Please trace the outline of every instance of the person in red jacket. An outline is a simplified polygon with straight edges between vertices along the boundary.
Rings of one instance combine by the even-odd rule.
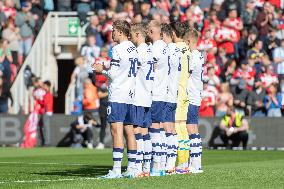
[[[51,86],[50,80],[49,82],[48,80],[43,83],[43,87],[46,92],[45,96],[44,97],[44,104],[45,114],[49,116],[51,116],[53,113],[53,96],[50,90]]]

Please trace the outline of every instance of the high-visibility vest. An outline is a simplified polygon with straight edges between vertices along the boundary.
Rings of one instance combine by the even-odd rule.
[[[236,115],[233,126],[237,127],[241,127],[242,126],[242,122],[243,116],[242,114],[236,113]],[[229,125],[231,117],[226,115],[225,115],[222,120],[223,124],[224,122],[226,127],[230,127],[230,125]]]

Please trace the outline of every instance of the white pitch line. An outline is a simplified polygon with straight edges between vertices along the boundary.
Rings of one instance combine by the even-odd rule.
[[[50,179],[42,180],[24,180],[8,181],[0,181],[0,184],[4,184],[17,183],[32,183],[47,182],[55,182],[70,181],[74,181],[79,180],[77,181],[90,180],[96,180],[99,178],[92,178],[86,177],[88,178],[78,178],[80,179],[76,178],[65,179],[49,180]]]
[[[0,164],[19,164],[34,165],[65,165],[69,166],[67,165],[74,166],[87,166],[91,164],[85,164],[69,163],[58,163],[54,162],[56,163],[52,163],[36,162],[0,162]]]

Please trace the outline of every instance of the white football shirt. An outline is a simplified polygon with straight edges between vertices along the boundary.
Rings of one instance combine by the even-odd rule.
[[[204,68],[203,68],[205,63],[204,52],[199,51],[197,50],[193,50],[192,53],[192,60],[189,64],[189,70],[190,76],[188,81],[187,94],[188,92],[189,103],[196,106],[200,106],[202,100],[203,84],[203,76]]]
[[[179,81],[181,70],[181,65],[182,53],[179,48],[178,49],[175,43],[171,43],[169,44],[168,45],[169,49],[170,61],[170,71],[168,85],[168,93],[167,102],[174,103],[178,102],[177,101],[177,98],[179,85]]]
[[[147,107],[151,107],[152,101],[152,93],[154,81],[154,62],[151,50],[149,46],[145,43],[141,44],[137,47],[138,54],[141,61],[141,62],[138,67],[138,71],[136,77],[135,98],[134,105],[138,106]]]
[[[109,101],[112,102],[122,103],[129,104],[134,104],[135,84],[136,76],[137,72],[137,68],[139,61],[137,50],[133,43],[129,41],[125,41],[113,47],[112,52],[112,59],[110,65],[110,69],[107,71],[103,71],[103,74],[107,75],[110,81],[109,88]]]
[[[155,74],[153,90],[153,101],[161,101],[166,102],[167,98],[168,84],[168,80],[170,71],[169,60],[169,52],[167,44],[164,41],[160,40],[156,40],[151,47],[151,52],[152,50],[154,60],[156,65],[154,66],[155,68]]]

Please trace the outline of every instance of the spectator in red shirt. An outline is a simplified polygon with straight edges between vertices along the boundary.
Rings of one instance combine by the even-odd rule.
[[[215,113],[214,112],[214,107],[216,104],[216,97],[218,94],[218,93],[217,89],[213,86],[208,85],[207,81],[204,85],[203,97],[199,111],[200,115],[200,116],[205,117],[214,117]]]
[[[33,83],[34,88],[33,95],[35,102],[35,106],[33,111],[37,112],[39,116],[39,120],[38,124],[39,130],[39,135],[41,142],[41,146],[45,146],[46,145],[45,140],[44,123],[45,104],[45,100],[44,98],[46,94],[46,92],[43,88],[43,84],[40,79],[40,78],[36,77],[38,78],[34,78]]]
[[[50,90],[51,86],[50,80],[49,82],[48,80],[43,83],[43,88],[46,92],[46,93],[44,97],[45,113],[46,114],[49,116],[51,116],[53,113],[53,96]]]
[[[205,29],[204,34],[200,40],[199,41],[197,45],[198,46],[197,48],[202,51],[202,50],[208,52],[206,53],[214,54],[212,55],[216,54],[217,50],[217,44],[213,37],[211,36],[211,32],[210,28],[206,28],[208,29]]]
[[[241,62],[241,66],[235,71],[233,75],[230,83],[232,84],[230,85],[239,85],[241,81],[244,81],[246,85],[246,89],[250,91],[252,90],[254,84],[254,80],[255,72],[252,67],[249,66],[247,60],[245,60]]]
[[[259,77],[261,81],[264,88],[268,88],[271,84],[278,84],[278,78],[277,74],[274,73],[274,67],[271,65],[269,65],[265,67],[265,72],[259,75]]]

